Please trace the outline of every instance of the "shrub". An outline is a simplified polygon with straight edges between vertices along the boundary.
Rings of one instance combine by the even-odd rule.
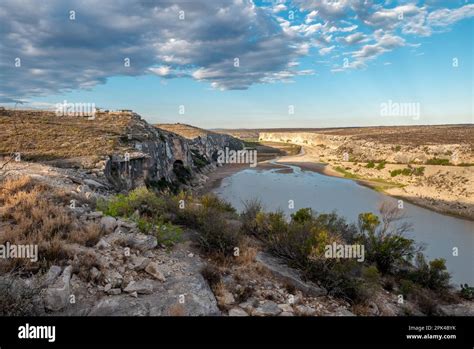
[[[216,195],[212,194],[206,194],[200,198],[200,202],[204,208],[213,208],[219,211],[226,212],[235,213],[235,208],[229,203],[217,197]]]
[[[0,316],[36,316],[40,315],[34,304],[34,299],[40,294],[40,289],[33,285],[25,285],[21,284],[21,281],[14,281],[13,277],[6,276],[0,280]]]
[[[411,280],[424,287],[437,291],[441,291],[445,290],[449,288],[449,283],[450,275],[446,268],[445,261],[444,259],[435,259],[427,263],[425,258],[422,253],[417,253],[415,261],[415,269],[408,274]]]
[[[403,234],[412,228],[409,224],[403,223],[397,226],[396,222],[403,219],[397,207],[385,204],[380,208],[382,219],[381,223],[378,217],[371,213],[366,213],[360,214],[358,223],[361,236],[366,249],[366,260],[375,264],[382,274],[389,274],[395,272],[398,268],[403,267],[409,263],[417,251],[414,241],[403,236]]]
[[[381,161],[381,162],[377,164],[376,168],[377,170],[381,170],[385,168],[386,161],[385,163],[385,161]]]
[[[449,159],[442,159],[438,158],[434,157],[436,158],[428,159],[426,162],[427,165],[442,165],[444,166],[451,165]]]
[[[425,167],[417,167],[419,168],[414,168],[412,172],[414,174],[412,175],[419,176],[423,176],[424,174]]]
[[[299,223],[304,223],[310,221],[312,218],[312,212],[311,208],[300,208],[296,213],[292,214],[291,215],[292,222]]]
[[[155,235],[157,239],[158,244],[162,244],[166,246],[166,247],[170,247],[177,243],[181,241],[183,232],[180,227],[169,223],[163,223],[156,225]]]
[[[400,285],[399,289],[401,294],[406,298],[407,298],[414,293],[416,289],[416,285],[410,280],[403,279],[400,281]]]
[[[244,202],[244,211],[240,214],[240,218],[242,222],[242,230],[244,234],[256,234],[257,230],[257,224],[256,220],[257,216],[262,210],[262,204],[258,199],[254,199],[249,201]]]
[[[70,258],[70,251],[67,246],[71,243],[77,243],[81,245],[90,246],[94,245],[104,233],[99,225],[92,223],[83,224],[76,217],[68,206],[58,203],[58,191],[44,184],[36,182],[30,178],[22,178],[5,181],[2,185],[7,191],[0,191],[0,201],[2,208],[0,215],[0,222],[9,222],[3,228],[0,237],[0,244],[10,243],[20,245],[38,245],[38,255],[42,258],[37,262],[33,262],[29,259],[10,259],[0,261],[0,271],[7,271],[15,270],[21,273],[36,272],[40,270],[46,270],[53,264],[61,265]]]
[[[369,161],[366,165],[365,167],[368,168],[373,168],[375,167],[375,163],[373,161]]]
[[[229,256],[233,253],[235,248],[239,246],[241,239],[240,225],[238,221],[230,221],[225,215],[214,208],[204,208],[199,217],[199,230],[198,243],[205,253],[214,253],[221,256]]]
[[[473,300],[474,298],[474,287],[471,287],[467,284],[463,284],[459,285],[461,286],[460,294],[462,298],[469,300]]]
[[[140,187],[132,191],[127,195],[119,194],[108,200],[99,200],[97,203],[97,209],[101,211],[106,215],[117,217],[129,217],[136,212],[141,216],[147,216],[151,217],[164,212],[165,201],[154,193],[145,187]]]
[[[208,264],[206,264],[201,271],[201,273],[204,278],[208,283],[212,290],[216,286],[221,282],[221,271],[216,267],[212,265]]]

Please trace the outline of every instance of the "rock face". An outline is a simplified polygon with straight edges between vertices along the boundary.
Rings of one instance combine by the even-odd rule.
[[[372,136],[366,138],[355,135],[332,134],[312,132],[259,132],[259,140],[266,141],[290,143],[317,148],[322,146],[326,151],[326,155],[341,158],[342,154],[347,151],[352,157],[362,161],[381,159],[391,163],[423,163],[427,160],[434,157],[448,159],[452,164],[469,163],[474,161],[473,154],[469,143],[459,143],[450,141],[445,144],[419,144],[399,145],[376,141]],[[427,132],[420,127],[420,133]],[[403,132],[402,128],[397,132]]]
[[[315,297],[328,294],[324,288],[318,286],[311,282],[304,282],[301,278],[298,271],[289,267],[279,259],[272,256],[268,254],[263,252],[259,252],[256,257],[256,261],[263,265],[267,269],[278,279],[291,285],[297,289],[308,295]]]
[[[158,128],[141,119],[139,115],[133,114],[126,132],[122,137],[123,141],[135,150],[110,155],[105,163],[104,173],[107,178],[116,188],[129,189],[142,185],[146,183],[159,186],[167,182],[182,183],[189,181],[193,174],[207,166],[215,164],[218,150],[228,147],[232,149],[242,149],[242,143],[232,136],[212,133],[190,139],[185,138],[178,134]]]

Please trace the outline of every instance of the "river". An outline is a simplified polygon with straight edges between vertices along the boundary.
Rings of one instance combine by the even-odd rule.
[[[214,193],[229,202],[238,210],[242,210],[244,201],[257,198],[261,201],[267,211],[280,209],[288,214],[293,213],[300,208],[309,207],[318,212],[330,212],[334,211],[343,216],[350,222],[356,222],[359,212],[372,212],[377,213],[379,205],[384,201],[396,201],[396,199],[360,185],[353,181],[348,179],[327,176],[315,172],[302,170],[296,166],[288,166],[293,171],[281,171],[281,169],[245,169],[223,179],[219,187],[214,189]],[[446,259],[448,269],[452,275],[452,283],[459,287],[460,283],[474,284],[474,222],[437,213],[406,202],[403,209],[408,221],[413,224],[413,232],[406,235],[425,246],[425,254],[429,259],[438,258]],[[458,248],[458,256],[453,256],[453,247]],[[289,200],[294,201],[294,209],[289,208]]]

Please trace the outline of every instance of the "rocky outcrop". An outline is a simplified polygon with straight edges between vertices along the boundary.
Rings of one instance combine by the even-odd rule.
[[[451,144],[421,144],[417,145],[409,144],[394,144],[378,142],[371,139],[365,139],[361,136],[345,135],[339,135],[311,132],[259,132],[259,140],[264,141],[289,143],[323,149],[327,159],[342,160],[343,153],[347,152],[351,159],[358,161],[383,160],[392,163],[401,163],[405,164],[412,163],[424,163],[428,160],[433,158],[446,159],[453,164],[470,163],[474,162],[473,154],[471,150],[471,146],[467,143]]]
[[[228,135],[210,133],[206,133],[193,139],[189,139],[175,133],[164,130],[151,125],[134,113],[132,119],[127,128],[126,134],[122,135],[123,142],[127,143],[134,150],[110,155],[104,165],[104,174],[115,187],[122,189],[130,189],[141,185],[148,184],[161,186],[170,183],[184,184],[191,183],[194,176],[197,172],[208,171],[216,165],[218,151],[227,147],[234,149],[242,149],[242,143],[235,138]]]

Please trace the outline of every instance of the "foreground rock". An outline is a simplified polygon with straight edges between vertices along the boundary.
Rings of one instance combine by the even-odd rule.
[[[304,282],[301,278],[300,273],[296,270],[287,266],[283,261],[268,254],[264,252],[259,252],[256,257],[256,260],[260,263],[266,268],[271,271],[273,275],[281,281],[287,283],[306,294],[315,297],[327,294],[327,292],[324,288],[320,287],[315,284],[311,282]]]

